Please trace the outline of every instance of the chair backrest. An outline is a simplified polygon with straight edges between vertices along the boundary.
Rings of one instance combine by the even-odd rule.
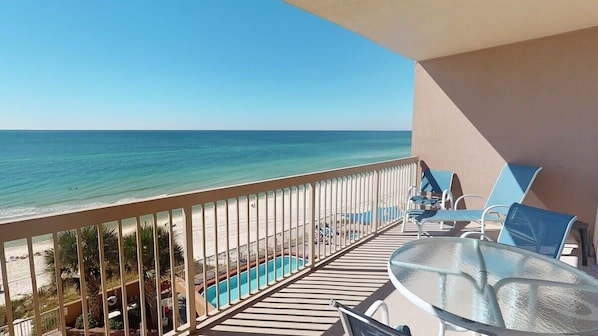
[[[485,207],[493,205],[509,205],[513,203],[518,203],[522,202],[530,188],[537,175],[542,168],[538,166],[531,166],[519,165],[511,163],[507,163],[502,169],[488,198]]]
[[[335,300],[331,300],[331,305],[337,308],[339,312],[345,333],[349,336],[367,336],[371,335],[380,336],[412,336],[408,328],[405,329],[406,332],[399,331],[368,316],[340,303]]]
[[[497,240],[500,243],[508,245],[515,246],[542,254],[554,258],[559,258],[561,254],[568,234],[572,226],[576,220],[576,216],[560,213],[516,203],[510,207]]]
[[[420,191],[423,193],[427,192],[439,194],[442,194],[444,190],[451,190],[452,183],[454,174],[452,171],[438,170],[424,169],[422,172],[422,176],[421,180]]]

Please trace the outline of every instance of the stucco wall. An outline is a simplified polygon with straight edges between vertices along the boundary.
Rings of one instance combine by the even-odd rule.
[[[540,173],[525,203],[572,214],[594,226],[598,199],[598,27],[575,32],[447,57],[419,62],[416,66],[413,127],[413,152],[431,167],[455,170],[463,192],[488,195],[504,162],[541,165],[545,168]]]

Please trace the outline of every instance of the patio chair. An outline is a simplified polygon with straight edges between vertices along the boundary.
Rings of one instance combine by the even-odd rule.
[[[499,233],[497,240],[498,243],[514,246],[535,252],[553,258],[558,259],[561,255],[566,239],[577,217],[573,215],[565,214],[521,204],[515,203],[510,206],[503,225]],[[466,232],[460,236],[463,237],[478,236],[482,239],[493,241],[490,237],[480,232]]]
[[[496,242],[502,244],[513,246],[535,252],[556,259],[560,258],[567,237],[577,218],[576,216],[538,208],[517,203],[515,203],[510,206]],[[481,232],[472,231],[463,233],[462,238],[474,236],[478,236],[489,241],[494,241],[489,236]],[[441,324],[446,322],[441,321]]]
[[[442,209],[447,210],[453,204],[452,185],[454,175],[453,171],[424,169],[422,175],[419,189],[415,186],[411,186],[408,190],[408,198],[405,205],[405,209],[403,223],[407,222],[409,216],[421,213],[421,209]],[[443,220],[440,223],[440,229],[443,229]],[[401,229],[404,233],[405,226],[404,224]]]
[[[349,336],[365,336],[369,335],[386,336],[412,336],[409,327],[405,325],[401,325],[394,328],[388,325],[388,309],[386,305],[383,301],[379,300],[375,302],[369,307],[365,313],[359,312],[349,307],[344,305],[333,299],[329,304],[338,310],[345,333]],[[381,322],[371,317],[380,308],[382,312],[382,320]]]
[[[482,209],[458,209],[459,202],[467,197],[475,197],[483,199],[483,197],[476,195],[467,194],[455,199],[454,210],[425,210],[408,217],[416,222],[418,229],[418,238],[421,237],[423,226],[426,222],[439,222],[444,221],[461,222],[477,222],[481,223],[481,232],[485,233],[485,227],[483,219],[486,220],[502,221],[501,213],[494,210],[495,206],[508,206],[516,202],[522,202],[536,177],[542,167],[521,165],[511,163],[507,163],[502,169],[488,198]]]

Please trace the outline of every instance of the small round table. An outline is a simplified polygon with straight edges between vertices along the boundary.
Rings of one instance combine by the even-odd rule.
[[[598,331],[598,280],[579,270],[564,263],[524,249],[476,239],[449,237],[439,237],[411,241],[393,252],[388,263],[388,272],[391,280],[398,291],[417,306],[445,321],[483,334],[538,335],[586,334]]]

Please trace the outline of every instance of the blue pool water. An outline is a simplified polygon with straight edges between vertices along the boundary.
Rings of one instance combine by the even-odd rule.
[[[238,291],[239,285],[241,290],[241,296],[244,296],[251,291],[257,290],[258,286],[265,286],[267,282],[270,282],[285,275],[289,274],[293,271],[303,266],[304,259],[293,256],[279,256],[272,260],[268,261],[268,273],[266,278],[266,263],[262,263],[258,266],[251,267],[249,271],[245,271],[237,275],[230,277],[230,298],[232,303],[238,299]],[[219,282],[218,287],[218,294],[220,306],[228,304],[228,284],[226,279]],[[217,305],[217,300],[216,285],[208,286],[207,293],[208,300],[213,306]]]

